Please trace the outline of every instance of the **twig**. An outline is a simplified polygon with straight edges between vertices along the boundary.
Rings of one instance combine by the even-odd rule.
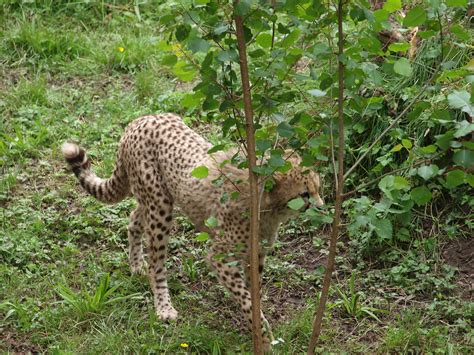
[[[335,151],[334,153],[335,145],[334,147],[333,127],[332,120],[330,120],[329,131],[330,131],[330,135],[331,153],[331,159],[333,168],[333,172],[336,186],[338,185],[338,180],[335,156]]]
[[[308,349],[308,355],[313,355],[321,330],[321,326],[330,287],[331,279],[335,264],[336,246],[339,233],[342,210],[344,178],[343,169],[344,171],[344,77],[344,65],[342,61],[344,50],[343,15],[343,0],[339,0],[337,9],[338,25],[338,86],[338,136],[339,140],[338,151],[338,182],[336,186],[336,190],[335,213],[332,226],[332,231],[330,239],[329,253],[319,303],[313,323],[313,328]]]
[[[258,182],[258,176],[253,170],[256,165],[256,159],[254,129],[253,114],[248,69],[246,47],[244,32],[243,20],[241,16],[236,15],[234,19],[236,28],[237,43],[239,52],[239,57],[243,94],[244,109],[246,120],[247,146],[247,151],[249,166],[250,210],[250,228],[251,232],[250,239],[250,272],[252,315],[252,328],[253,346],[254,354],[258,355],[263,354],[263,350],[260,303],[259,276],[259,218],[259,205]],[[239,4],[237,0],[235,4]]]
[[[376,182],[389,175],[406,170],[411,168],[431,161],[440,155],[439,153],[431,158],[422,160],[417,162],[415,162],[411,165],[410,166],[397,169],[390,171],[375,178],[365,183],[360,184],[357,188],[353,190],[343,194],[343,199],[345,199],[355,194],[364,188],[371,185]]]

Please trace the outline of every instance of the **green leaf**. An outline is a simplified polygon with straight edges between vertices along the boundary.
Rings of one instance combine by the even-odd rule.
[[[464,171],[460,170],[453,170],[449,172],[448,173],[446,179],[446,186],[449,188],[454,188],[464,183],[465,175]]]
[[[249,52],[249,56],[253,58],[258,58],[263,56],[267,54],[267,52],[260,48],[253,51]]]
[[[474,58],[470,60],[464,67],[466,69],[472,72],[474,72]]]
[[[272,141],[270,140],[265,139],[261,140],[259,139],[257,140],[256,141],[256,147],[258,151],[263,152],[271,148],[272,146]]]
[[[471,97],[470,93],[464,90],[459,91],[455,90],[450,94],[448,96],[448,102],[451,108],[461,109],[464,112],[468,113],[471,117],[474,116],[474,108],[470,101]]]
[[[402,144],[398,144],[394,146],[391,150],[391,152],[396,152],[400,151],[403,147]]]
[[[225,62],[232,61],[237,62],[238,60],[238,55],[236,51],[234,50],[224,50],[219,53],[216,58],[218,61]]]
[[[209,0],[195,0],[195,4],[198,5],[204,5],[209,3],[211,1]]]
[[[468,174],[466,177],[466,182],[472,187],[474,187],[474,174]]]
[[[272,43],[272,35],[267,33],[261,33],[261,34],[257,36],[256,41],[257,44],[264,48],[270,48]]]
[[[411,199],[419,206],[424,205],[430,201],[432,197],[432,193],[431,192],[427,187],[423,185],[424,186],[420,186],[413,189],[412,190],[410,194],[411,195]]]
[[[435,136],[436,140],[436,145],[438,145],[442,150],[446,150],[449,149],[450,145],[450,143],[454,137],[454,131],[451,130],[443,134]]]
[[[432,30],[429,30],[425,31],[419,31],[418,34],[420,38],[424,39],[428,39],[435,36],[437,33],[436,31]]]
[[[465,120],[464,120],[460,122],[456,125],[458,126],[456,132],[454,133],[454,137],[459,138],[467,135],[474,131],[474,123],[471,123]]]
[[[201,100],[203,96],[204,95],[199,92],[195,93],[190,93],[185,95],[181,101],[181,104],[186,108],[194,108],[198,106],[201,102]]]
[[[205,226],[207,226],[209,228],[213,228],[217,227],[218,223],[217,217],[211,216],[205,221]]]
[[[280,136],[288,138],[293,136],[294,132],[294,130],[292,126],[285,122],[281,122],[277,127],[277,131]]]
[[[461,6],[467,6],[467,0],[446,0],[446,5],[450,7]]]
[[[454,154],[453,156],[453,160],[456,164],[464,167],[467,168],[473,165],[474,163],[474,152],[470,150],[462,149]]]
[[[401,0],[387,0],[383,6],[383,9],[391,13],[401,9],[402,8],[402,4]]]
[[[410,63],[408,59],[403,57],[396,61],[394,65],[394,71],[398,74],[402,75],[403,76],[410,76],[412,73],[412,68]]]
[[[210,154],[214,153],[218,151],[222,151],[224,150],[226,145],[224,144],[218,144],[216,145],[215,145],[206,152],[209,154]]]
[[[274,168],[276,168],[281,167],[285,165],[285,160],[280,156],[282,155],[274,154],[272,153],[268,163],[270,163],[268,164]]]
[[[409,150],[410,149],[412,148],[412,144],[410,140],[406,139],[402,139],[402,143],[403,147],[404,147]]]
[[[189,25],[180,25],[176,28],[175,33],[175,35],[176,39],[180,42],[184,41],[189,35],[191,29]]]
[[[423,178],[424,180],[428,180],[434,176],[435,176],[438,174],[439,170],[438,166],[433,164],[428,166],[423,166],[419,168],[418,168],[417,172],[419,176]]]
[[[202,232],[200,233],[196,236],[194,240],[200,242],[204,242],[208,240],[209,238],[209,234],[205,232]]]
[[[221,35],[221,34],[226,32],[229,28],[229,25],[226,23],[221,23],[214,28],[213,33],[217,35]]]
[[[392,191],[399,190],[404,190],[409,188],[409,183],[407,179],[401,176],[397,176],[389,175],[381,179],[378,185],[381,190],[390,198],[393,199],[394,197],[392,193]]]
[[[162,64],[168,66],[172,66],[177,63],[177,56],[173,54],[164,56],[161,62]]]
[[[252,1],[250,0],[240,0],[237,4],[234,9],[235,14],[239,16],[244,16],[248,14],[251,8],[251,5]]]
[[[424,9],[418,6],[411,9],[406,16],[403,21],[403,25],[407,27],[415,27],[424,24],[427,18],[426,13]]]
[[[315,97],[322,97],[326,95],[326,92],[318,89],[311,89],[313,90],[308,90],[308,93]]]
[[[420,153],[425,155],[435,153],[437,149],[438,148],[434,145],[428,145],[428,146],[420,148]]]
[[[393,178],[392,174],[381,179],[378,185],[381,190],[388,195],[391,196],[391,191],[393,188],[393,184],[394,176]]]
[[[202,179],[207,177],[209,172],[207,167],[205,166],[199,166],[194,169],[193,170],[191,173],[192,176],[199,179]]]
[[[393,181],[393,185],[394,189],[398,190],[402,190],[408,188],[409,188],[410,185],[407,179],[401,176],[395,176]]]
[[[256,173],[260,175],[267,175],[273,173],[274,169],[271,167],[267,165],[264,165],[260,166],[255,166],[252,170]]]
[[[460,24],[456,24],[452,26],[451,27],[450,29],[451,33],[452,33],[461,40],[464,41],[469,41],[470,37],[470,36],[469,32],[464,29]]]
[[[390,52],[406,52],[411,47],[409,43],[392,43],[394,44],[390,44],[388,48]]]
[[[393,233],[393,229],[391,221],[388,219],[379,219],[372,221],[372,223],[373,227],[374,226],[376,234],[383,240],[387,240],[391,238]]]
[[[301,198],[300,197],[289,201],[288,203],[288,207],[293,210],[298,210],[302,208],[305,204],[305,201]]]
[[[281,47],[286,48],[287,48],[294,44],[298,39],[301,33],[301,30],[297,29],[295,29],[289,34],[281,41]]]
[[[194,53],[201,52],[207,52],[210,47],[210,45],[206,40],[199,38],[195,37],[188,40],[188,44],[187,45],[189,49],[190,50]]]
[[[388,20],[390,13],[384,9],[381,9],[374,11],[373,14],[376,21],[380,23]]]
[[[187,81],[192,81],[198,73],[195,68],[191,65],[183,61],[178,61],[173,67],[172,72],[181,80],[186,82]]]

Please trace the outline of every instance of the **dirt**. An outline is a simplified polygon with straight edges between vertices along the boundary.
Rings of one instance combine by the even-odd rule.
[[[267,309],[267,317],[272,322],[281,322],[292,317],[295,311],[305,306],[309,298],[314,298],[320,287],[310,282],[295,283],[290,281],[280,286],[276,286],[270,282],[266,285],[265,290],[266,299],[264,301],[264,308]],[[281,236],[281,241],[285,244],[277,250],[273,252],[276,257],[280,259],[287,255],[292,255],[291,264],[306,270],[310,274],[314,272],[318,267],[326,265],[327,257],[322,251],[326,248],[317,249],[313,244],[312,237],[305,235],[299,235],[297,236]],[[322,239],[327,239],[323,235]]]
[[[0,352],[6,351],[7,353],[18,354],[37,354],[41,352],[41,349],[37,346],[30,344],[28,340],[23,338],[12,332],[5,329],[0,337]]]
[[[459,238],[449,242],[443,249],[442,255],[446,263],[458,269],[458,278],[457,282],[460,289],[461,295],[464,299],[474,300],[474,242],[473,238],[459,239]]]

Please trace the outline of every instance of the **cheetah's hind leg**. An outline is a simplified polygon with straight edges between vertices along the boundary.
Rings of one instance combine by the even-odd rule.
[[[128,227],[129,259],[129,263],[132,274],[146,274],[146,263],[143,257],[143,245],[142,241],[144,230],[144,216],[145,210],[141,205],[137,205],[139,206],[131,213],[130,217],[130,221]]]

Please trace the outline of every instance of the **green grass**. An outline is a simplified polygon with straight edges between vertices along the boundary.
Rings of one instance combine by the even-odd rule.
[[[161,34],[151,2],[139,8],[140,21],[132,4],[108,8],[112,2],[45,2],[41,5],[3,5],[0,24],[0,288],[0,352],[20,352],[33,351],[57,353],[192,353],[205,354],[250,353],[252,340],[242,326],[237,307],[203,261],[206,250],[204,243],[192,242],[194,232],[187,218],[178,216],[170,244],[169,273],[172,298],[181,317],[177,323],[163,324],[155,317],[147,277],[130,275],[126,254],[126,226],[135,202],[127,200],[113,206],[102,205],[82,192],[73,176],[66,171],[59,149],[63,141],[71,138],[87,147],[97,173],[105,176],[112,171],[118,141],[127,123],[143,113],[172,111],[187,116],[179,101],[186,93],[161,63]],[[438,255],[423,245],[413,247],[417,255],[394,250],[391,265],[371,265],[358,261],[341,245],[344,257],[338,259],[338,287],[342,294],[361,297],[367,306],[383,310],[375,319],[361,312],[357,302],[353,314],[347,315],[343,300],[336,291],[332,291],[319,350],[325,352],[387,352],[468,353],[474,337],[471,329],[472,303],[457,296],[452,270],[446,270]],[[318,232],[300,221],[285,228],[266,269],[264,307],[274,327],[275,336],[285,341],[274,348],[278,354],[298,354],[305,351],[309,338],[315,298],[321,286],[323,254],[318,251],[326,246],[324,231]],[[359,268],[357,281],[349,284],[353,268]],[[186,119],[196,125],[194,117]]]

